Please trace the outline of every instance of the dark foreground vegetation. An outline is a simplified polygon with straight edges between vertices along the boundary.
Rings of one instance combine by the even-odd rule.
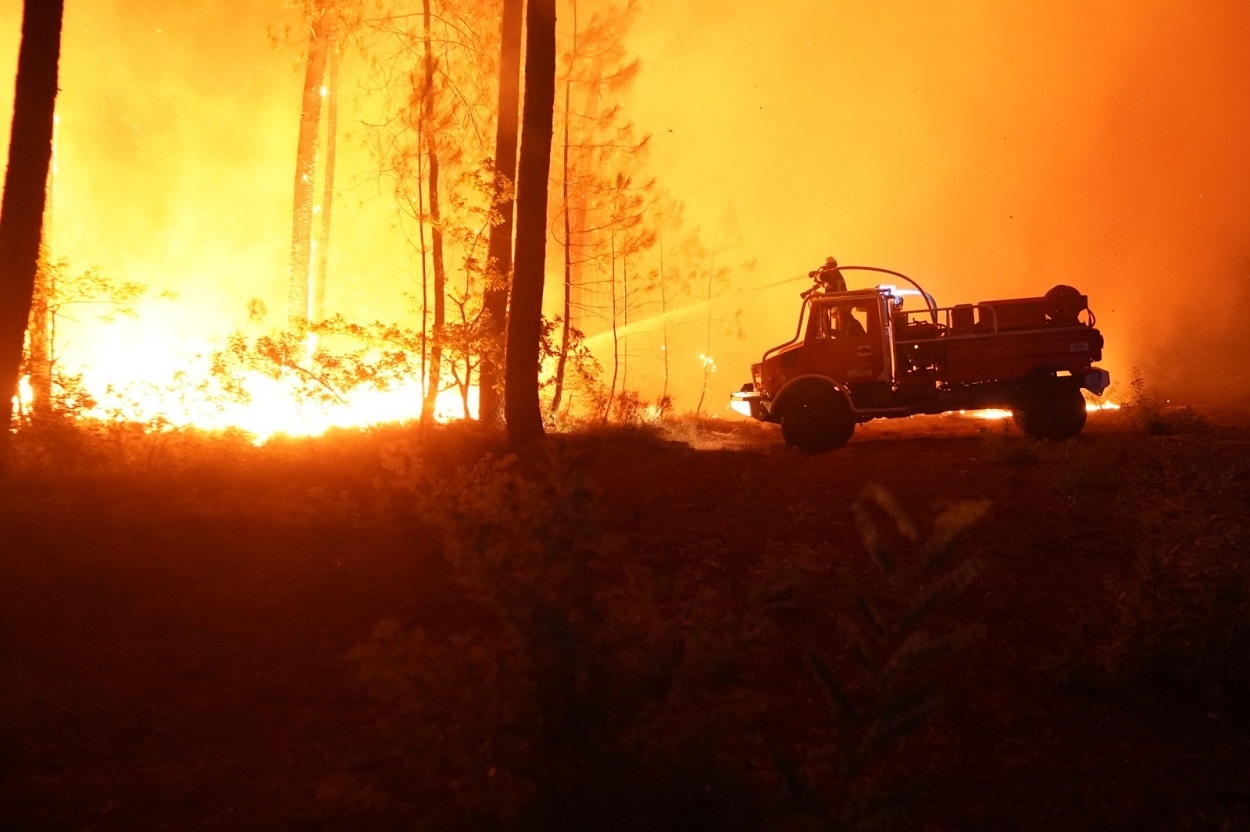
[[[0,496],[0,659],[3,670],[0,829],[456,829],[551,830],[916,828],[933,829],[1250,829],[1250,430],[1156,408],[1093,415],[1085,434],[1066,444],[1036,444],[1004,424],[946,417],[867,426],[839,453],[800,456],[759,425],[701,422],[551,436],[543,453],[514,460],[494,437],[466,427],[381,429],[251,446],[242,437],[27,429],[15,439],[18,458]]]

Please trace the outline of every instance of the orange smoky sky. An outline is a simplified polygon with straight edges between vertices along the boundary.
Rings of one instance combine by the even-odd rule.
[[[628,41],[644,67],[627,105],[641,130],[651,134],[654,173],[711,240],[731,217],[737,241],[725,262],[753,261],[716,300],[714,413],[762,350],[791,334],[807,271],[831,254],[845,264],[881,265],[911,274],[944,304],[1041,293],[1060,282],[1086,292],[1108,341],[1105,364],[1122,385],[1135,368],[1171,394],[1220,403],[1243,401],[1250,386],[1244,316],[1250,299],[1250,6],[1239,2],[1163,0],[1130,8],[1117,0],[1056,0],[1044,3],[847,0],[746,4],[690,0],[676,3],[648,2]],[[301,70],[299,48],[270,44],[270,27],[298,21],[284,2],[169,3],[164,0],[68,0],[65,11],[53,234],[56,255],[179,295],[175,300],[149,302],[131,328],[111,337],[142,345],[219,337],[243,322],[248,299],[261,298],[278,317],[283,312]],[[382,316],[414,282],[411,256],[359,140],[345,124],[347,167],[340,170],[329,306],[365,320]],[[0,7],[0,78],[13,78],[21,9],[13,0]],[[689,409],[698,383],[691,354],[678,409]],[[681,322],[693,353],[704,323],[694,314]],[[0,114],[8,124],[13,86],[0,84]],[[657,376],[639,369],[639,384]],[[561,5],[562,32],[571,19]]]
[[[1250,6],[1238,2],[1125,4],[1108,0],[1024,3],[978,0],[957,3],[791,0],[775,6],[693,2],[650,8],[637,35],[646,80],[637,107],[654,135],[659,177],[704,218],[732,205],[757,270],[735,303],[748,311],[747,354],[792,332],[798,279],[785,290],[752,288],[803,274],[828,254],[846,263],[887,265],[916,277],[944,304],[1041,293],[1060,282],[1086,291],[1108,342],[1105,363],[1122,384],[1139,367],[1146,381],[1179,395],[1237,404],[1250,390],[1250,335],[1243,320],[1250,298],[1250,14]]]

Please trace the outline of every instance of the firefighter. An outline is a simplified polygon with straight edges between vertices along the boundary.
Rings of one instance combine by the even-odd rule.
[[[844,307],[838,310],[838,328],[840,337],[862,337],[867,334],[865,328],[858,318],[853,314],[852,309]],[[867,311],[856,307],[856,311]]]
[[[831,256],[826,258],[825,263],[817,269],[809,272],[809,276],[816,282],[818,288],[824,292],[843,292],[847,290],[846,282],[838,266],[838,261]]]

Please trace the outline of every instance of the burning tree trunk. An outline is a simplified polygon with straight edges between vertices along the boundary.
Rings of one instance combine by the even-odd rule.
[[[27,366],[30,379],[32,402],[31,413],[38,418],[50,415],[52,408],[53,341],[49,311],[49,299],[55,290],[54,268],[46,245],[41,245],[34,286],[28,328]]]
[[[605,423],[610,421],[612,409],[616,396],[616,388],[620,365],[620,356],[619,352],[620,344],[617,324],[618,318],[616,282],[617,253],[616,248],[616,234],[614,229],[610,235],[609,262],[610,318],[610,329],[612,344],[612,369],[611,378],[606,399],[604,404],[602,418]]]
[[[540,439],[544,434],[538,391],[539,359],[542,301],[545,273],[546,216],[555,91],[555,0],[529,0],[526,19],[525,88],[518,184],[516,259],[507,330],[505,414],[509,441],[516,446]]]
[[[588,282],[584,275],[590,265],[601,278],[615,267],[609,250],[621,226],[613,209],[605,206],[605,200],[615,205],[613,179],[647,142],[633,142],[630,125],[620,123],[621,105],[603,109],[603,102],[616,100],[637,74],[638,62],[625,59],[624,36],[639,10],[636,0],[606,4],[593,13],[587,25],[581,25],[578,2],[572,0],[571,48],[563,54],[563,149],[562,214],[564,229],[564,302],[552,405],[553,415],[565,406],[568,353],[576,330],[590,331],[585,320],[588,311],[607,320],[606,312],[616,299],[604,293],[617,290],[611,279]],[[606,327],[615,331],[618,321],[611,319]],[[577,112],[572,109],[577,98],[582,99]]]
[[[308,323],[310,311],[309,291],[312,262],[312,240],[317,146],[321,119],[322,94],[328,51],[326,0],[315,0],[310,18],[310,31],[303,89],[294,185],[292,244],[288,281],[288,327],[298,330]]]
[[[420,419],[423,424],[433,421],[435,404],[441,381],[441,367],[446,311],[445,271],[443,253],[443,235],[439,197],[439,155],[435,136],[430,129],[430,118],[433,108],[435,89],[434,80],[435,62],[432,51],[430,0],[423,0],[424,72],[424,79],[421,94],[421,129],[424,134],[428,171],[427,182],[431,231],[431,249],[433,272],[434,310],[426,388]]]
[[[503,9],[500,70],[495,147],[495,180],[493,201],[500,218],[499,224],[492,226],[488,246],[489,267],[483,301],[486,332],[489,342],[482,356],[479,374],[479,420],[490,425],[497,425],[501,419],[500,377],[495,344],[503,336],[507,314],[508,279],[512,269],[513,221],[515,198],[512,194],[516,176],[521,46],[524,0],[504,0]]]
[[[0,463],[6,458],[13,397],[16,392],[24,337],[28,322],[41,242],[47,177],[50,164],[64,0],[25,0],[21,44],[18,59],[11,138],[0,219]]]
[[[320,214],[320,221],[316,243],[315,271],[313,287],[312,316],[314,320],[323,320],[325,316],[325,294],[328,271],[329,246],[337,145],[338,99],[338,46],[336,32],[328,34],[327,59],[328,78],[326,84],[326,151],[324,169],[323,195]]]
[[[564,84],[564,102],[562,172],[562,212],[564,233],[563,306],[561,325],[561,339],[555,375],[551,412],[553,417],[558,416],[562,402],[570,338],[573,282],[573,235],[572,208],[570,201],[570,184],[571,168],[569,156],[571,144],[570,134],[571,92],[573,77],[573,69],[577,60],[577,2],[572,2],[572,43],[569,62],[569,71]]]
[[[608,281],[613,370],[603,415],[604,422],[610,421],[612,409],[617,403],[618,378],[621,397],[627,393],[629,312],[636,300],[631,294],[629,279],[629,263],[631,258],[652,247],[656,238],[655,233],[647,226],[645,213],[647,209],[646,196],[652,185],[635,188],[630,177],[618,172],[612,187],[610,206]]]

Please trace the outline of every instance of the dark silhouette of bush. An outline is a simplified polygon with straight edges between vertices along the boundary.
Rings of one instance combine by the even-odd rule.
[[[833,669],[821,653],[810,656],[818,682],[836,706],[837,744],[832,761],[787,751],[765,730],[771,699],[755,674],[787,639],[776,614],[802,592],[801,585],[765,587],[742,606],[657,576],[601,527],[594,493],[577,475],[576,455],[553,445],[532,458],[486,456],[450,474],[413,456],[395,456],[396,498],[423,540],[439,549],[474,605],[467,627],[445,632],[388,618],[354,654],[365,687],[389,708],[385,729],[399,753],[413,758],[413,777],[427,784],[447,784],[440,797],[456,806],[448,823],[484,828],[596,830],[749,829],[804,820],[859,826],[900,808],[903,788],[886,787],[867,769],[926,719],[936,704],[935,691],[923,682],[922,671],[957,647],[966,632],[942,630],[933,615],[973,577],[972,565],[955,556],[956,542],[986,505],[960,503],[941,513],[927,542],[883,489],[868,489],[855,508],[864,541],[889,592],[858,591],[843,630],[857,660],[856,669]],[[877,527],[872,509],[883,510],[912,551],[897,562]],[[815,773],[832,762],[839,776],[832,786]],[[757,775],[770,767],[775,771],[768,786]]]
[[[1171,691],[1229,705],[1250,700],[1250,538],[1246,498],[1250,485],[1250,471],[1237,456],[1222,454],[1218,444],[1170,440],[1136,461],[1127,477],[1128,502],[1139,513],[1135,573],[1114,588],[1118,627],[1102,658],[1115,678],[1147,681]]]
[[[435,632],[391,619],[380,623],[369,642],[354,650],[366,688],[391,706],[390,732],[418,760],[413,776],[447,785],[446,795],[460,806],[455,823],[526,829],[747,829],[755,826],[748,793],[697,755],[661,760],[647,753],[646,731],[649,708],[662,702],[680,679],[701,661],[674,608],[681,600],[599,528],[595,499],[564,450],[549,448],[528,459],[488,456],[447,475],[410,456],[394,458],[399,501],[420,536],[436,545],[474,605],[471,626],[459,632]]]

